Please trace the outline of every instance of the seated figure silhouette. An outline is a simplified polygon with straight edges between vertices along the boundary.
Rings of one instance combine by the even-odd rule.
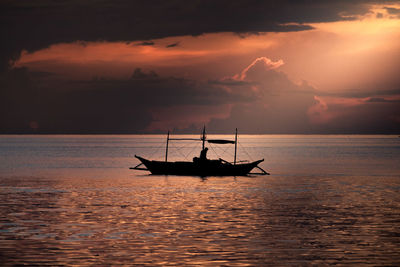
[[[208,148],[207,147],[203,149],[200,154],[200,161],[206,161],[207,159],[206,155],[207,155]]]
[[[207,155],[206,157],[208,149],[209,148],[205,148],[201,151],[200,156],[201,157],[195,157],[193,158],[193,162],[198,164],[199,163],[203,163],[207,161]]]

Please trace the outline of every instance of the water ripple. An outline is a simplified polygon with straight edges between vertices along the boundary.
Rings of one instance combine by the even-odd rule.
[[[165,265],[229,265],[236,266],[272,264],[279,265],[283,263],[291,265],[316,264],[346,264],[397,265],[400,261],[399,250],[400,232],[399,225],[400,219],[399,188],[393,178],[384,179],[341,177],[303,177],[271,176],[267,178],[211,178],[205,182],[197,178],[183,177],[172,177],[168,178],[154,176],[143,178],[138,177],[105,179],[84,183],[78,179],[38,180],[27,182],[21,187],[21,181],[8,180],[0,192],[0,251],[6,265],[23,264],[56,265],[92,264]]]

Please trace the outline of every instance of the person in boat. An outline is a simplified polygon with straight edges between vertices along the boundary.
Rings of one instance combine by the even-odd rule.
[[[206,157],[208,149],[207,147],[203,149],[200,154],[200,157],[194,157],[193,160],[194,163],[199,163],[207,161],[207,157]]]
[[[207,147],[203,149],[200,154],[200,161],[206,161],[207,159],[207,155],[206,157],[208,149]]]

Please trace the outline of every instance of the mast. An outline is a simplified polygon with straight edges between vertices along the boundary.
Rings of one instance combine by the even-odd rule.
[[[165,162],[167,162],[168,152],[169,137],[169,131],[168,129],[167,138],[166,147]]]
[[[202,150],[204,150],[205,144],[205,126],[203,127],[202,138]]]
[[[234,165],[236,165],[236,161],[237,151],[237,129],[236,127],[235,136],[235,146],[234,161]]]

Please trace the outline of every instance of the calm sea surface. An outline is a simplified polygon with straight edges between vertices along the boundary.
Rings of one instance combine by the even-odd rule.
[[[396,136],[365,136],[239,135],[239,160],[265,158],[260,166],[269,172],[271,176],[229,177],[218,177],[152,176],[143,171],[129,170],[139,162],[132,156],[136,154],[154,159],[163,159],[165,152],[165,137],[157,135],[84,136],[80,135],[54,136],[49,135],[35,136],[0,136],[0,265],[5,266],[22,264],[31,265],[167,265],[236,266],[335,264],[400,266],[400,138]],[[190,159],[199,154],[201,143],[171,142],[169,160]],[[209,157],[233,160],[233,145],[215,145],[209,148]]]

